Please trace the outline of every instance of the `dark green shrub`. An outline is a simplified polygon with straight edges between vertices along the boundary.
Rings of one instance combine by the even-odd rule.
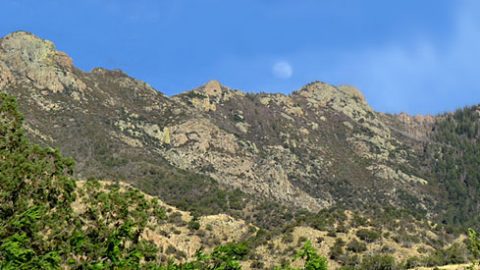
[[[340,259],[341,255],[345,254],[344,253],[343,247],[345,246],[345,242],[343,239],[339,238],[337,238],[334,244],[330,249],[330,254],[329,252],[330,259],[335,260],[336,260]]]
[[[188,228],[191,230],[195,230],[195,231],[200,229],[200,224],[198,220],[199,219],[193,218],[192,220],[188,222]]]
[[[380,254],[377,254],[373,255],[369,255],[363,256],[361,266],[360,264],[360,269],[363,270],[392,270],[397,269],[395,262],[395,260],[392,256],[388,255]]]
[[[381,234],[377,231],[366,229],[360,229],[356,232],[356,236],[360,239],[368,243],[370,243],[374,242],[380,238],[381,238]]]
[[[360,253],[366,251],[367,249],[367,248],[366,244],[358,241],[358,240],[355,239],[348,243],[346,250],[351,251],[356,253]]]

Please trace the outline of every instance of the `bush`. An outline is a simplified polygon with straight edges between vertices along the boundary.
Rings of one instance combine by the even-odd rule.
[[[346,270],[349,269],[353,270],[358,268],[361,262],[360,257],[356,254],[352,255],[345,255],[341,257],[341,262],[342,266],[340,269]]]
[[[336,237],[336,232],[332,230],[330,230],[327,232],[327,236],[332,237]]]
[[[200,224],[198,220],[199,219],[193,218],[192,220],[188,222],[188,228],[191,230],[195,230],[195,231],[200,229]]]
[[[292,233],[288,232],[289,233],[285,233],[282,237],[281,241],[286,244],[291,243],[294,241],[294,238]]]
[[[427,266],[435,266],[451,264],[458,264],[466,262],[466,252],[465,248],[461,246],[457,243],[455,243],[449,247],[445,249],[436,250],[429,256],[425,257],[424,261]]]
[[[374,255],[367,255],[362,258],[362,262],[360,268],[362,270],[392,270],[397,269],[395,262],[395,260],[392,256],[388,255],[380,254],[376,254]]]
[[[343,239],[339,238],[337,238],[334,244],[330,249],[330,254],[329,252],[330,259],[334,260],[338,260],[344,253],[343,248],[345,246],[345,242]]]
[[[363,252],[367,250],[367,248],[366,244],[358,241],[359,240],[354,239],[349,243],[348,244],[346,248],[349,251],[356,252],[354,253],[359,253]]]
[[[472,267],[471,266],[472,270],[476,265],[480,266],[480,261],[479,263],[480,257],[480,237],[475,230],[469,228],[468,233],[468,248],[473,258]]]
[[[381,237],[381,234],[377,231],[365,229],[361,229],[356,232],[356,236],[360,239],[368,243],[371,243],[376,241],[377,240]]]
[[[410,269],[420,267],[425,265],[424,261],[420,258],[415,256],[413,257],[409,257],[403,264],[403,268],[408,269]]]
[[[328,263],[325,257],[321,256],[318,255],[312,245],[310,241],[307,241],[303,247],[298,253],[296,257],[299,257],[305,260],[304,267],[304,269],[309,270],[327,270],[328,268]]]

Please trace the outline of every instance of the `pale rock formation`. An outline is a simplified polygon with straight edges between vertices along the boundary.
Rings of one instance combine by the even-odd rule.
[[[77,90],[82,91],[86,89],[86,85],[74,75],[74,69],[71,59],[65,53],[57,51],[53,43],[49,41],[43,40],[31,34],[24,32],[16,32],[4,37],[0,42],[0,61],[4,62],[11,70],[13,67],[18,74],[16,74],[17,80],[27,81],[33,84],[37,89],[47,89],[55,93],[62,92],[67,87]]]
[[[0,90],[1,90],[10,85],[15,83],[15,79],[11,72],[4,62],[0,61]]]

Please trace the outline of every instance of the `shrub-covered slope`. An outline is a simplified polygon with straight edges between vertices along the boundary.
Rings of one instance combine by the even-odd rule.
[[[17,110],[15,99],[2,93],[0,97],[0,202],[0,269],[54,269],[67,266],[71,268],[86,269],[105,269],[115,267],[128,269],[137,268],[141,261],[146,265],[151,262],[155,262],[156,248],[151,243],[140,238],[140,233],[152,218],[160,220],[165,218],[164,209],[154,200],[146,200],[142,194],[135,190],[120,192],[117,187],[108,192],[100,192],[96,186],[89,186],[86,190],[89,194],[89,202],[83,215],[78,216],[72,208],[72,204],[75,200],[76,183],[71,177],[74,161],[61,156],[57,150],[32,144],[26,139],[22,127],[22,117]]]
[[[190,213],[179,210],[126,184],[113,181],[75,181],[72,176],[73,161],[60,155],[57,150],[32,144],[26,137],[22,128],[23,116],[18,112],[15,98],[1,93],[0,101],[0,269],[241,269],[256,269],[276,267],[283,269],[326,269],[327,262],[332,268],[367,270],[376,265],[383,265],[384,269],[403,268],[421,265],[439,265],[449,263],[462,263],[467,259],[464,244],[452,235],[447,234],[442,227],[420,219],[416,220],[409,214],[392,208],[369,219],[354,212],[341,210],[324,210],[315,215],[305,212],[297,217],[287,226],[279,224],[276,230],[264,230],[246,222],[224,215],[199,216],[198,212]]]

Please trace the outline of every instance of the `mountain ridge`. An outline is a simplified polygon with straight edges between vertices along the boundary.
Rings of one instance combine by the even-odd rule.
[[[57,50],[53,42],[43,39],[28,31],[19,30],[6,35],[0,39],[11,39],[17,41],[17,44],[22,44],[31,49],[36,47],[38,49],[44,47],[43,49],[48,50],[44,53],[53,58],[47,58],[52,63],[57,63],[61,67],[70,70],[74,69],[83,73],[108,72],[118,73],[127,77],[132,78],[120,68],[108,69],[101,67],[94,67],[89,70],[91,71],[85,71],[74,66],[72,58],[64,52]],[[314,81],[306,84],[295,90],[292,90],[288,93],[256,91],[243,91],[230,87],[224,85],[219,81],[215,79],[210,79],[204,84],[190,90],[184,90],[172,95],[166,95],[162,90],[156,89],[154,90],[167,97],[172,98],[206,86],[210,83],[215,83],[220,85],[225,89],[242,92],[244,94],[259,93],[290,96],[298,92],[307,88],[307,86],[317,83],[328,85],[328,83],[320,81]],[[346,84],[344,84],[334,87],[341,92],[350,91],[353,96],[357,96],[362,100],[366,101],[362,92],[353,86]],[[419,114],[411,115],[405,112],[393,113],[393,115],[408,115],[412,117],[427,117],[432,116],[432,114]],[[10,76],[8,70],[4,71],[5,76],[12,77]],[[139,81],[147,84],[149,83],[136,79],[134,80]],[[7,77],[2,80],[8,81]],[[25,40],[22,42],[18,42],[18,40]],[[29,44],[33,44],[33,46],[27,46]],[[58,91],[55,87],[54,91]],[[441,113],[433,115],[439,115],[443,113]],[[1,68],[5,68],[3,65]],[[84,86],[80,86],[81,89]]]
[[[56,50],[54,44],[26,32],[17,32],[0,39],[0,90],[16,97],[25,117],[24,128],[29,139],[41,145],[56,148],[77,162],[73,174],[78,180],[111,179],[121,181],[196,217],[224,214],[260,228],[254,238],[262,252],[280,260],[284,254],[275,254],[275,247],[287,254],[293,245],[280,247],[284,242],[299,241],[305,235],[319,242],[313,246],[328,247],[332,264],[347,265],[353,250],[365,250],[356,238],[365,237],[351,234],[349,230],[378,236],[380,231],[386,243],[406,253],[413,243],[420,243],[434,250],[440,250],[467,226],[478,226],[480,205],[480,176],[477,171],[480,161],[477,157],[480,150],[480,110],[475,106],[436,116],[416,116],[381,113],[370,107],[360,91],[350,86],[336,86],[316,81],[288,94],[248,93],[230,88],[214,80],[191,90],[169,97],[144,82],[134,79],[122,71],[97,68],[85,72],[75,67],[67,55]],[[368,244],[368,250],[387,252],[378,242]],[[351,247],[345,247],[345,240],[352,241]],[[327,238],[328,246],[320,244]],[[414,254],[419,256],[424,253],[417,250]],[[447,251],[455,253],[457,246]]]
[[[173,181],[165,188],[165,175],[184,175],[187,187],[191,177],[219,183],[220,190],[240,191],[256,200],[272,200],[282,206],[306,209],[312,212],[331,206],[364,208],[379,207],[390,205],[438,217],[447,208],[435,199],[445,192],[432,175],[430,160],[423,160],[424,144],[431,141],[430,135],[436,122],[444,116],[411,116],[404,114],[394,115],[375,112],[368,104],[360,91],[351,86],[334,86],[321,82],[312,82],[289,94],[245,93],[222,85],[217,81],[210,81],[195,89],[170,97],[120,71],[97,68],[85,73],[73,66],[73,61],[65,54],[57,51],[52,43],[25,32],[17,32],[0,39],[0,89],[17,96],[26,115],[26,130],[35,141],[60,148],[66,154],[74,157],[78,164],[76,174],[79,178],[102,177],[126,179],[136,186],[169,197],[174,202],[171,193],[176,187]],[[186,191],[201,196],[202,192]],[[182,200],[189,196],[181,195]]]

